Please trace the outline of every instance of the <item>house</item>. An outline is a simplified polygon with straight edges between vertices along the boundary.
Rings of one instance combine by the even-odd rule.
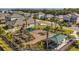
[[[78,16],[79,15],[72,13],[74,14],[68,14],[63,16],[64,21],[69,22],[75,22],[77,20]]]
[[[25,16],[29,16],[29,17],[33,14],[29,13],[24,13]]]
[[[12,15],[6,16],[6,20],[5,18],[6,22],[6,24],[8,27],[9,28],[18,27],[16,26],[21,26],[26,23],[25,22],[24,20],[25,20],[24,16],[18,14],[14,14]]]
[[[37,19],[47,19],[46,14],[42,13],[43,12],[39,12],[37,17],[39,18]]]
[[[74,14],[72,14],[71,17],[70,22],[76,22],[78,16]]]
[[[66,36],[62,34],[58,34],[54,35],[55,36],[48,38],[52,41],[53,41],[59,45],[59,44],[63,44],[61,43],[66,41],[65,37],[66,39]]]
[[[0,22],[1,24],[5,24],[6,21],[5,20],[6,16],[9,16],[9,14],[6,14],[0,13]]]
[[[63,15],[59,15],[58,17],[60,20],[58,21],[63,21]]]
[[[1,13],[5,14],[12,13],[14,12],[10,10],[1,10]]]
[[[5,15],[1,14],[0,15],[0,24],[4,24],[5,22]]]
[[[71,17],[67,15],[65,15],[64,14],[63,19],[65,22],[70,22]]]
[[[54,15],[48,14],[46,16],[49,21],[53,16]]]
[[[21,11],[16,11],[16,15],[17,14],[23,15],[25,13]]]
[[[79,15],[76,21],[77,25],[79,22]]]
[[[2,13],[5,13],[6,11],[7,10],[2,10]]]
[[[63,19],[63,15],[59,15],[58,18]]]
[[[64,15],[63,17],[63,21],[64,21],[68,24],[66,25],[70,27],[74,24],[72,23],[78,23],[78,19],[79,19],[77,14],[67,14],[69,15]]]
[[[48,40],[49,44],[48,42],[48,48],[51,49],[55,49],[56,48],[63,43],[66,43],[67,42],[66,37],[68,37],[62,34],[55,34],[54,36],[50,37],[49,38],[49,42]]]
[[[74,14],[77,15],[76,25],[77,24],[79,23],[79,14]]]

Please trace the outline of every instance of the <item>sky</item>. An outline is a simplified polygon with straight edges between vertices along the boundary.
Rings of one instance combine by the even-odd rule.
[[[78,8],[79,7],[78,4],[79,4],[79,0],[0,0],[0,8],[65,8],[69,7],[69,8],[73,7],[71,8],[76,8],[77,7]]]
[[[37,9],[35,10],[44,9],[50,9],[57,10],[61,9],[61,10],[65,8],[0,8],[0,10],[5,10],[16,9]]]

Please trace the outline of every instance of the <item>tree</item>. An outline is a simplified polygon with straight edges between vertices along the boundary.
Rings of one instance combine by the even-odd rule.
[[[52,18],[50,18],[51,23],[51,27],[53,24],[52,23],[54,19]]]
[[[5,31],[1,26],[0,29],[0,35],[5,33]]]
[[[79,27],[79,23],[75,24]]]
[[[50,27],[48,26],[45,28],[44,29],[46,32],[46,49],[48,49],[48,41],[49,33]]]
[[[26,29],[28,25],[27,21],[29,18],[29,16],[25,16],[24,14],[26,25]]]
[[[34,21],[34,25],[36,29],[36,23],[37,15],[35,13],[33,17]]]
[[[63,27],[61,22],[59,18],[56,18],[54,22],[59,25],[60,29],[62,29],[62,27]],[[54,25],[56,26],[58,25]],[[58,27],[56,27],[56,28],[57,28]]]
[[[7,37],[11,42],[13,38],[13,34],[10,32],[6,34]]]
[[[57,28],[57,24],[58,20],[55,15],[53,18],[54,25],[56,29]]]
[[[59,22],[57,22],[60,27],[60,30],[64,29],[63,28],[62,24],[59,20]]]

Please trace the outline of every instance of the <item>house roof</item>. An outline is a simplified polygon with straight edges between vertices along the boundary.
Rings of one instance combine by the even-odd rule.
[[[67,37],[65,35],[61,34],[57,34],[52,37],[49,38],[56,43],[60,43]]]
[[[79,23],[79,16],[76,21],[76,23]]]
[[[53,15],[49,14],[45,15],[48,17],[53,17]]]
[[[25,21],[21,20],[22,19],[17,19],[14,25],[15,26],[20,25],[18,26],[23,26],[21,25],[25,24]]]
[[[24,16],[18,14],[14,14],[6,17],[10,17],[12,21],[11,22],[10,20],[8,24],[12,24],[12,26],[18,26],[16,25],[23,26],[21,25],[25,24],[24,18],[25,20]],[[14,21],[14,19],[15,19],[15,20]]]
[[[11,15],[11,18],[24,18],[24,16],[18,14],[15,14]]]
[[[0,13],[0,19],[5,19],[5,16],[8,16],[10,14],[4,14]]]
[[[42,15],[46,15],[44,13],[40,12],[37,14]]]
[[[59,15],[58,18],[63,18],[63,15]]]
[[[71,16],[65,15],[63,17],[64,20],[70,20]]]
[[[0,14],[0,19],[5,19],[5,16]]]

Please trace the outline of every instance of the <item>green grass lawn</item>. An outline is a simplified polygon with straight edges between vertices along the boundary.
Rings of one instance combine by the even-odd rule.
[[[79,48],[75,48],[75,46],[71,47],[72,48],[68,51],[79,51]],[[79,46],[79,41],[78,39],[76,44],[78,44]]]
[[[78,39],[76,44],[79,44],[79,40]]]
[[[69,51],[79,51],[79,48],[72,47]]]
[[[0,46],[6,51],[12,51],[12,50],[2,39],[1,37],[0,40]]]
[[[34,28],[39,29],[43,29],[47,26],[45,25],[38,25],[36,26],[31,27]]]
[[[64,28],[62,30],[64,34],[68,34],[69,35],[73,33],[74,31],[72,29],[68,29]]]
[[[51,21],[47,19],[45,20],[39,19],[39,20],[48,22],[52,22]],[[38,20],[38,19],[37,18],[37,20]]]
[[[56,28],[56,26],[48,26],[50,27],[50,31],[53,32],[58,32],[56,31],[61,30],[63,33],[64,34],[70,35],[71,34],[74,32],[72,29],[62,27],[62,29],[60,28]],[[32,27],[32,28],[38,29],[42,29],[46,28],[47,25],[37,25]]]

